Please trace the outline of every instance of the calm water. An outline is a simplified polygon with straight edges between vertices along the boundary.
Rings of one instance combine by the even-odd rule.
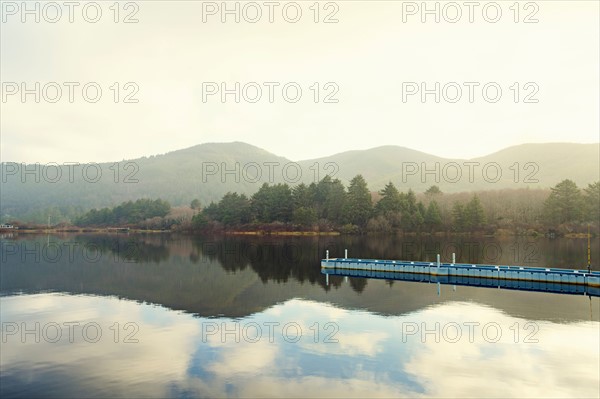
[[[600,397],[600,298],[594,297],[459,286],[442,286],[440,292],[435,284],[330,276],[328,285],[320,271],[319,260],[328,248],[332,256],[340,256],[347,247],[352,257],[433,260],[438,252],[447,261],[455,251],[458,261],[536,266],[584,268],[587,261],[585,240],[505,239],[405,239],[384,237],[289,238],[193,238],[177,236],[67,235],[63,236],[2,237],[0,266],[2,339],[0,357],[0,394],[4,397],[230,397],[247,396],[308,397]],[[595,241],[592,254],[599,252]]]

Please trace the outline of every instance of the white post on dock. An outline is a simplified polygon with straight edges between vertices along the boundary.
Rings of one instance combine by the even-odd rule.
[[[326,274],[326,286],[329,286],[329,281],[328,274]]]
[[[439,269],[440,265],[440,254],[437,254],[437,266]]]
[[[329,250],[326,250],[326,260],[329,260]]]
[[[455,264],[456,262],[456,258],[455,253],[452,253],[452,264]]]
[[[349,250],[345,249],[345,254],[344,259],[347,259],[348,255],[348,251]]]

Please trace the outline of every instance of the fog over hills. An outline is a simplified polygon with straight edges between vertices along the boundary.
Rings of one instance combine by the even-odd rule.
[[[600,161],[599,144],[548,143],[518,145],[481,157],[469,160],[444,158],[399,146],[383,146],[365,150],[348,151],[321,158],[294,162],[243,142],[207,143],[163,154],[110,163],[69,165],[28,165],[6,162],[1,163],[0,215],[4,221],[13,218],[28,218],[51,207],[58,207],[66,214],[141,198],[162,198],[174,205],[188,204],[196,197],[204,204],[219,200],[228,190],[251,195],[264,183],[287,183],[291,185],[315,182],[329,174],[346,184],[354,175],[363,174],[373,192],[380,189],[391,180],[402,192],[411,189],[419,193],[436,183],[443,192],[452,192],[530,187],[535,188],[548,188],[567,178],[574,180],[581,188],[599,179]]]
[[[369,183],[371,190],[379,190],[389,181],[406,190],[423,191],[433,184],[439,185],[443,192],[452,192],[527,187],[548,188],[569,177],[581,186],[598,180],[600,173],[600,148],[598,144],[552,143],[514,145],[486,156],[467,160],[444,158],[398,146],[385,146],[364,150],[346,152],[319,159],[299,162],[303,165],[310,165],[317,161],[321,164],[333,162],[340,166],[337,177],[343,181],[347,181],[360,172]]]

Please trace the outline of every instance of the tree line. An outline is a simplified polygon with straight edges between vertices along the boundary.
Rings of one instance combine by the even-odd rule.
[[[337,231],[344,233],[383,232],[483,232],[492,234],[502,230],[526,234],[556,229],[559,233],[584,232],[588,222],[596,232],[600,226],[600,183],[596,182],[581,189],[571,180],[564,180],[551,189],[531,189],[527,188],[455,193],[443,193],[435,184],[423,193],[415,193],[412,189],[402,193],[391,181],[379,192],[371,192],[362,176],[357,174],[346,187],[340,180],[325,176],[319,183],[301,184],[291,187],[286,184],[263,184],[253,196],[228,191],[220,200],[203,207],[199,200],[193,200],[189,207],[172,208],[169,202],[159,199],[142,199],[124,202],[112,208],[93,209],[71,219],[77,226],[135,226],[145,228],[165,228],[196,231],[243,230],[272,230]]]
[[[111,226],[134,225],[141,223],[143,221],[154,218],[163,218],[170,212],[171,208],[169,202],[159,199],[152,200],[150,199],[139,199],[134,202],[130,201],[124,202],[117,206],[110,208],[93,209],[74,220],[74,224],[80,226]]]
[[[235,192],[227,192],[218,203],[212,202],[193,217],[192,226],[195,230],[249,227],[266,224],[272,227],[279,225],[303,229],[325,231],[336,230],[344,233],[401,231],[408,232],[426,232],[449,231],[464,232],[487,231],[493,232],[500,228],[520,226],[524,228],[545,228],[568,224],[591,222],[599,224],[600,185],[597,181],[581,191],[572,180],[565,180],[555,186],[548,194],[547,190],[504,190],[471,194],[443,194],[437,186],[430,187],[425,193],[418,195],[410,189],[401,193],[391,181],[379,192],[373,193],[369,191],[366,181],[361,175],[356,175],[346,188],[341,181],[327,176],[317,183],[303,184],[291,187],[286,184],[263,184],[255,194],[249,197]],[[195,200],[193,207],[200,208],[200,204]]]

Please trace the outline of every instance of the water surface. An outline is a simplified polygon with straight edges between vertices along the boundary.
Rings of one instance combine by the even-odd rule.
[[[6,237],[2,239],[1,293],[2,340],[0,389],[3,397],[96,397],[103,396],[194,397],[198,396],[381,397],[599,397],[600,355],[599,298],[595,297],[459,286],[455,287],[423,283],[330,276],[328,285],[318,263],[326,248],[334,255],[348,248],[354,256],[379,258],[433,260],[438,250],[445,257],[456,251],[460,261],[469,262],[579,268],[586,261],[585,240],[438,240],[422,241],[380,237],[276,238],[220,238],[167,236],[71,235],[64,236]]]

